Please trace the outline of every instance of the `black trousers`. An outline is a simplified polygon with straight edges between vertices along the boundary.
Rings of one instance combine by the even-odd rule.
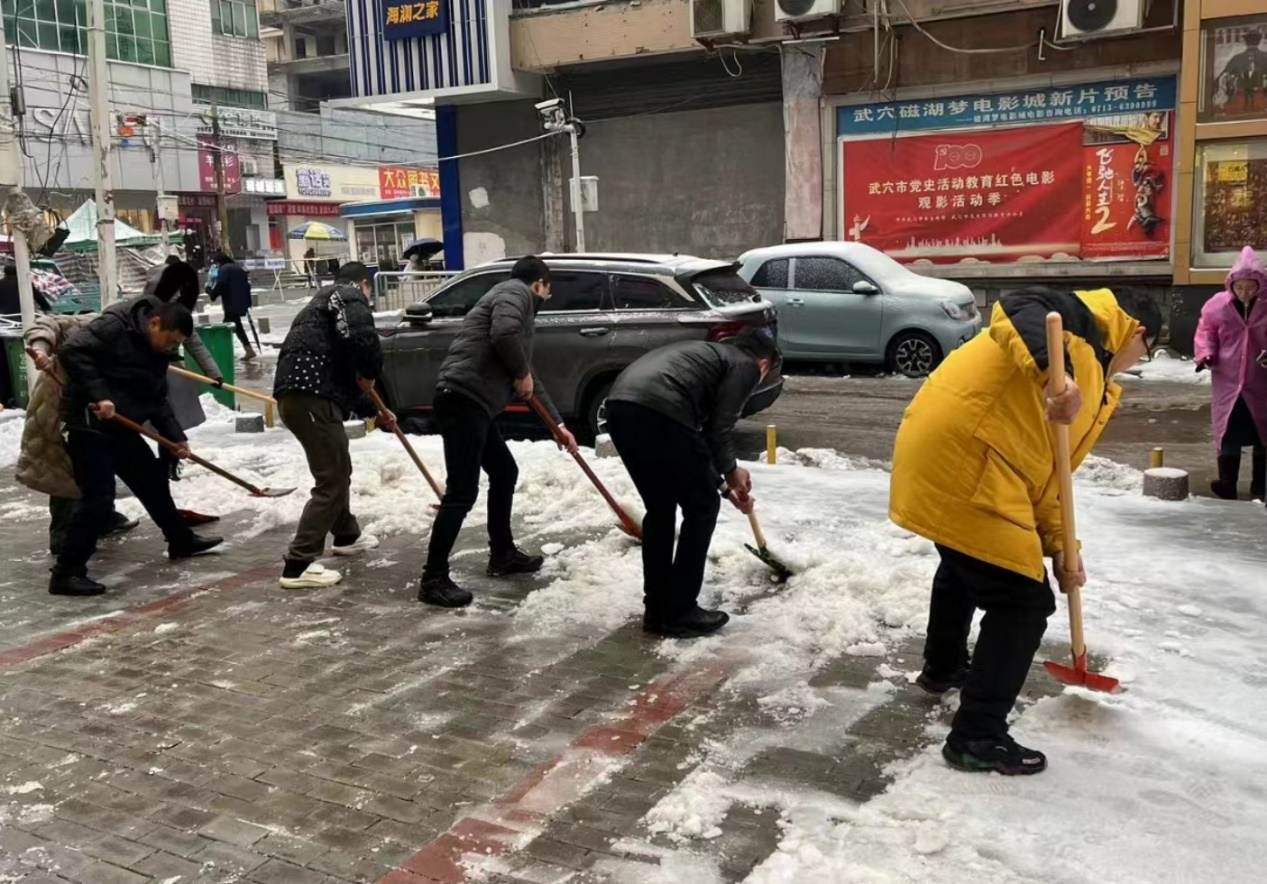
[[[251,351],[252,347],[251,343],[243,324],[243,316],[246,314],[236,314],[226,311],[223,318],[225,323],[232,323],[235,327],[235,332],[237,337],[247,351]]]
[[[610,400],[606,407],[608,432],[647,508],[643,523],[644,608],[647,619],[670,622],[694,609],[703,583],[707,554],[720,509],[719,478],[709,450],[701,434],[653,410],[631,403]],[[677,508],[682,509],[683,519],[675,555],[674,542]]]
[[[331,534],[338,545],[354,542],[361,534],[359,523],[350,510],[350,490],[353,467],[341,409],[330,400],[312,394],[290,392],[278,396],[278,410],[284,424],[301,445],[315,483],[297,525],[295,536],[286,555],[286,561],[310,563],[323,555],[327,536]]]
[[[1045,574],[1041,582],[938,545],[941,563],[934,578],[924,656],[926,671],[935,678],[944,678],[969,664],[967,641],[975,609],[985,611],[956,716],[952,724],[952,736],[967,740],[994,738],[1008,733],[1007,717],[1017,700],[1043,636],[1049,616],[1055,611],[1055,598]]]
[[[433,525],[423,575],[424,579],[448,576],[449,559],[465,518],[477,500],[481,467],[489,479],[487,518],[490,551],[494,555],[508,553],[514,545],[511,523],[513,496],[518,477],[517,465],[493,420],[479,403],[457,391],[441,388],[436,391],[433,408],[433,419],[442,436],[447,476],[445,494]]]
[[[99,431],[70,429],[66,446],[73,465],[75,481],[83,494],[72,517],[54,570],[64,574],[85,574],[87,563],[95,551],[97,539],[111,527],[115,498],[115,476],[121,479],[143,505],[170,545],[191,540],[193,533],[180,517],[172,498],[163,466],[140,435],[127,431],[104,428]]]

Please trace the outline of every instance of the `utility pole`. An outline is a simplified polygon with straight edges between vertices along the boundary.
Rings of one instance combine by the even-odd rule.
[[[6,130],[0,136],[0,186],[6,198],[10,192],[20,192],[24,185],[25,169],[18,142],[18,114],[12,104],[9,80],[9,58],[2,21],[0,21],[0,104],[4,108],[0,123]],[[21,322],[24,332],[33,326],[35,313],[31,277],[30,254],[26,233],[15,225],[11,225],[12,238],[19,293]],[[26,357],[26,369],[28,393],[33,389],[38,375],[30,358]]]
[[[572,177],[570,183],[572,208],[574,213],[575,225],[576,253],[585,253],[584,210],[582,204],[582,193],[579,151],[579,141],[578,124],[574,119],[567,123],[567,131],[569,132],[572,167]]]
[[[89,86],[95,159],[94,176],[98,239],[98,273],[101,290],[101,303],[103,307],[115,301],[118,295],[118,280],[115,245],[115,214],[112,178],[111,151],[112,130],[109,103],[110,78],[106,46],[104,0],[88,0],[88,34]]]
[[[156,206],[159,218],[161,235],[161,242],[164,255],[171,255],[169,232],[169,216],[165,186],[165,174],[162,160],[161,143],[162,137],[161,124],[155,123],[152,136],[147,122],[145,131],[150,150],[151,161],[156,183]]]
[[[213,139],[213,152],[216,180],[216,206],[219,229],[218,242],[218,247],[221,252],[229,255],[229,230],[227,217],[226,188],[224,164],[224,149],[221,136],[220,118],[218,112],[218,105],[213,101],[211,107]]]

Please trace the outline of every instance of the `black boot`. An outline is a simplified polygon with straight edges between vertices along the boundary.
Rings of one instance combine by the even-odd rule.
[[[442,607],[453,608],[465,607],[471,603],[473,599],[472,593],[456,585],[448,575],[441,577],[421,578],[418,596],[419,601]]]
[[[952,689],[961,689],[967,680],[968,672],[967,667],[962,668],[945,677],[931,672],[925,667],[915,681],[916,685],[928,693],[935,695],[941,695]]]
[[[495,553],[490,556],[487,572],[490,577],[499,577],[522,573],[535,573],[543,566],[544,558],[539,555],[530,555],[514,546],[509,551],[502,553]]]
[[[723,611],[709,610],[697,607],[681,616],[668,620],[644,616],[643,627],[644,632],[668,637],[681,638],[701,637],[715,632],[723,627],[729,620],[729,615]]]
[[[995,772],[1005,775],[1030,775],[1039,773],[1046,769],[1046,759],[1043,753],[1020,746],[1008,735],[990,739],[964,741],[952,734],[943,746],[942,754],[946,761],[955,768],[969,772]]]
[[[54,570],[50,579],[48,592],[53,595],[80,597],[96,596],[106,592],[106,587],[102,584],[91,579],[85,574],[74,574],[60,573]]]
[[[179,542],[168,544],[168,558],[174,560],[189,558],[203,554],[223,543],[223,538],[216,536],[202,536],[191,532],[188,538]]]
[[[122,533],[129,531],[139,526],[140,523],[138,519],[130,519],[115,509],[110,518],[105,533],[107,535]]]
[[[1219,477],[1217,481],[1211,483],[1211,489],[1215,496],[1224,500],[1236,500],[1238,496],[1238,488],[1241,458],[1241,454],[1239,452],[1231,455],[1219,455],[1217,461]]]
[[[1267,500],[1267,448],[1261,447],[1254,447],[1252,454],[1251,493],[1251,498],[1258,501]]]

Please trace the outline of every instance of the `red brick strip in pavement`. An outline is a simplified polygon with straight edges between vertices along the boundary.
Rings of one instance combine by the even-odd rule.
[[[550,816],[579,798],[607,774],[611,766],[594,762],[628,755],[664,725],[727,679],[733,667],[714,663],[698,666],[664,677],[646,687],[631,700],[631,709],[622,716],[582,731],[564,751],[527,774],[494,803],[482,817],[464,817],[396,869],[379,879],[378,884],[462,884],[466,879],[461,857],[468,854],[504,857],[530,842]]]
[[[5,669],[76,645],[90,638],[117,632],[140,621],[185,607],[198,597],[206,593],[237,590],[255,581],[276,573],[276,566],[262,566],[202,586],[179,591],[120,613],[70,629],[45,635],[29,643],[0,652],[0,669]]]

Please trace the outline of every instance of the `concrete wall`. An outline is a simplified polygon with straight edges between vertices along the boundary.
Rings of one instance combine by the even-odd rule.
[[[581,145],[582,174],[599,176],[599,212],[586,215],[586,243],[588,251],[682,252],[706,257],[731,258],[750,248],[783,242],[785,173],[782,107],[778,102],[612,119],[591,123]],[[564,223],[571,231],[570,211]]]
[[[349,109],[338,109],[322,106],[318,114],[278,110],[279,152],[282,163],[312,163],[314,157],[326,157],[332,160],[361,161],[373,164],[403,164],[432,162],[436,157],[435,125],[432,121],[410,119]]]

